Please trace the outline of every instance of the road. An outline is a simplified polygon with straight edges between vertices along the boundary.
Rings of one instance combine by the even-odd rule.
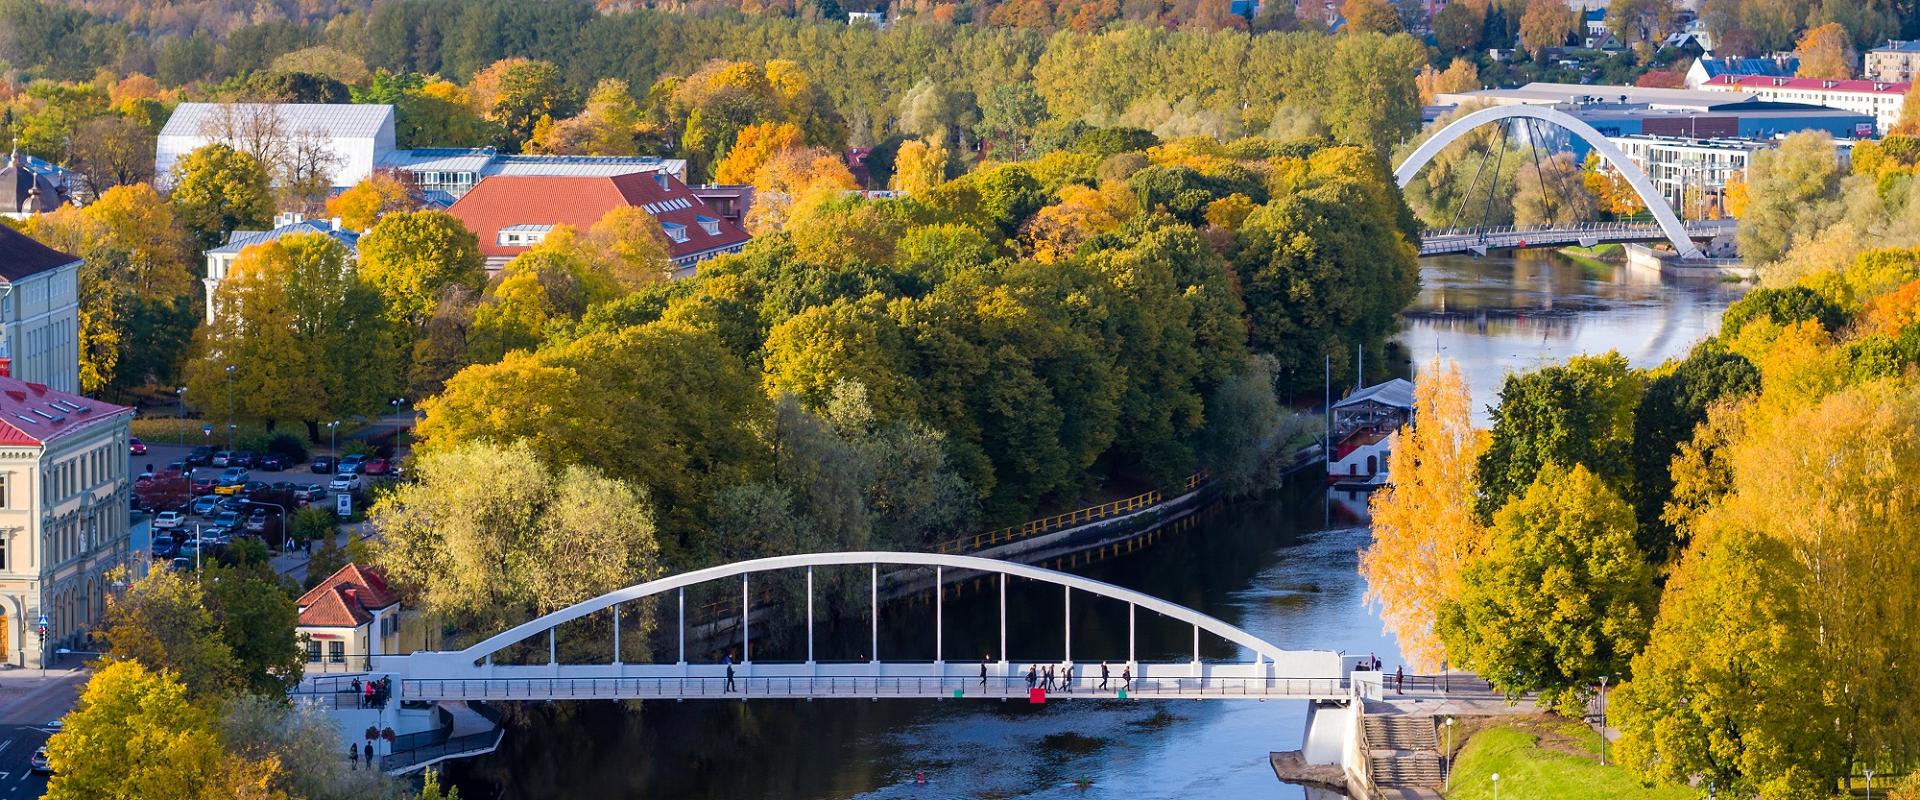
[[[26,800],[43,796],[47,787],[47,776],[33,773],[30,768],[30,760],[36,750],[43,746],[54,731],[49,722],[64,716],[72,707],[87,676],[83,670],[56,670],[42,678],[37,670],[12,670],[0,679],[0,719],[0,800]]]

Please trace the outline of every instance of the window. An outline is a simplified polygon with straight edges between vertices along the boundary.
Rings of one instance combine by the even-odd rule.
[[[320,662],[321,658],[321,652],[320,641],[309,639],[307,643],[307,662],[314,663]]]
[[[701,215],[696,218],[699,225],[707,235],[719,235],[718,219],[713,218]]]
[[[665,233],[670,240],[677,243],[685,243],[688,239],[688,235],[685,226],[675,223],[663,222],[662,226]]]
[[[345,650],[343,641],[330,641],[328,645],[329,661],[333,663],[345,663]]]
[[[11,508],[10,502],[10,481],[11,473],[0,473],[0,509]]]

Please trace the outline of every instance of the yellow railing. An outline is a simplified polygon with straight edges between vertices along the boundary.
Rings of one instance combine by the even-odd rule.
[[[1013,526],[969,535],[938,543],[934,548],[935,552],[950,554],[967,553],[1084,524],[1132,513],[1157,505],[1166,499],[1166,490],[1157,489],[1135,496],[1028,521]],[[1188,476],[1182,483],[1182,494],[1196,490],[1206,479],[1208,474],[1201,472]]]

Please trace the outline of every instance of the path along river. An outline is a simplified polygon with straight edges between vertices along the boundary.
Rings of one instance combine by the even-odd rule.
[[[467,798],[1069,798],[1300,798],[1303,790],[1277,783],[1267,764],[1268,751],[1298,748],[1306,707],[1298,702],[1059,702],[1040,707],[997,701],[854,701],[649,703],[638,713],[612,703],[548,705],[514,728],[497,754],[449,766],[447,774]],[[1509,257],[1429,259],[1423,268],[1423,295],[1405,317],[1403,372],[1441,354],[1465,369],[1482,425],[1504,373],[1616,348],[1641,367],[1681,354],[1716,327],[1719,313],[1741,290],[1718,283],[1667,284],[1629,277],[1624,270],[1593,270],[1545,252]],[[1367,542],[1363,503],[1329,497],[1305,480],[1265,499],[1228,506],[1136,553],[1080,567],[1078,572],[1201,609],[1283,646],[1375,653],[1392,668],[1399,650],[1361,599],[1365,586],[1355,573],[1356,551]],[[1016,585],[1011,594],[1009,657],[1024,662],[1059,660],[1062,601],[1056,589]],[[946,600],[946,657],[957,660],[997,647],[993,595],[982,592]],[[1125,659],[1125,607],[1075,599],[1075,659]],[[884,608],[881,645],[885,657],[932,659],[929,608]],[[1151,624],[1141,615],[1141,659],[1180,659],[1190,644],[1190,628]],[[864,657],[865,625],[832,637],[845,652],[822,652],[821,660]],[[1203,647],[1208,658],[1233,658],[1232,648],[1215,641]]]

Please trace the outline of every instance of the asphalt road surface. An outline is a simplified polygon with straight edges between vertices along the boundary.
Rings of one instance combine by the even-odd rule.
[[[0,800],[31,800],[44,796],[49,776],[32,773],[29,760],[56,730],[50,723],[70,711],[85,680],[85,673],[75,672],[62,676],[56,669],[55,678],[11,702],[0,713]]]

